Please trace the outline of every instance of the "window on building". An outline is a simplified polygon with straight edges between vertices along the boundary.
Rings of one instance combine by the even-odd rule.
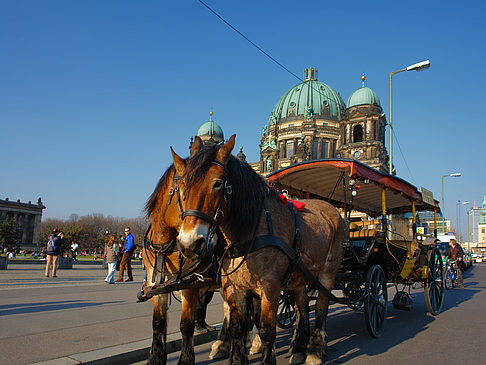
[[[330,148],[331,148],[330,152],[330,156],[331,158],[335,158],[336,154],[336,140],[331,140],[330,144],[331,142]]]
[[[295,148],[294,141],[288,141],[286,145],[286,157],[289,158],[293,156],[295,152]]]
[[[320,158],[318,156],[318,151],[319,143],[318,141],[314,141],[313,144],[313,148],[312,159],[316,159]]]
[[[362,125],[359,124],[353,127],[353,141],[354,143],[363,141],[363,129]]]
[[[327,158],[328,156],[328,150],[329,140],[325,139],[321,141],[321,158]]]

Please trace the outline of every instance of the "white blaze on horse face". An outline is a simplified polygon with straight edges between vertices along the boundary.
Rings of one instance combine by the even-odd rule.
[[[185,224],[183,223],[179,232],[177,239],[179,243],[179,246],[184,256],[188,258],[194,258],[196,255],[196,243],[200,240],[206,240],[208,236],[209,232],[209,226],[205,224],[199,224],[195,225],[192,229],[188,230],[185,229]]]

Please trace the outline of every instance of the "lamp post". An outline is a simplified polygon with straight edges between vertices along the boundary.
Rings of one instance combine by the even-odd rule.
[[[395,74],[406,71],[410,71],[414,70],[417,71],[421,71],[430,68],[430,61],[426,60],[409,66],[403,69],[391,72],[389,77],[390,87],[390,91],[389,95],[390,99],[390,113],[389,117],[390,135],[389,143],[390,147],[389,162],[389,174],[391,175],[393,172],[393,165],[392,160],[393,162],[392,156],[393,152],[392,145],[393,145],[392,140],[392,76]]]
[[[445,234],[445,214],[444,195],[444,178],[447,177],[460,177],[461,175],[460,171],[455,173],[451,173],[446,175],[442,175],[442,230],[443,232],[441,233]]]
[[[456,206],[458,210],[458,229],[457,227],[458,233],[458,241],[460,245],[461,243],[461,231],[460,224],[461,226],[460,213],[460,209],[461,205],[465,205],[469,204],[469,201],[463,202],[462,203],[459,199],[458,202],[457,201]]]

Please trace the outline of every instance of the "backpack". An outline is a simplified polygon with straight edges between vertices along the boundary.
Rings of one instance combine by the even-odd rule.
[[[56,252],[56,248],[52,237],[50,237],[47,243],[46,251],[49,252]]]

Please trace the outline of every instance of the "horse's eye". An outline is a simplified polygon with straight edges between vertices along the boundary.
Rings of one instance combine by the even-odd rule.
[[[217,190],[221,189],[223,186],[223,181],[221,180],[216,180],[213,186],[214,189]]]

